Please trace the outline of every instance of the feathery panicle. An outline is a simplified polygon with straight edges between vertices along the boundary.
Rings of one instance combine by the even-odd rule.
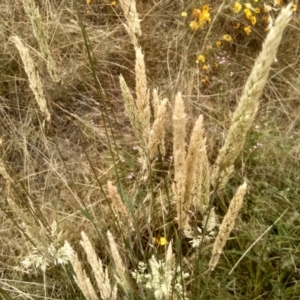
[[[98,298],[94,289],[85,271],[82,267],[81,262],[80,262],[76,253],[68,242],[65,242],[65,246],[69,249],[69,259],[71,263],[76,276],[74,276],[74,279],[76,283],[82,292],[84,296],[87,300],[98,300]]]
[[[148,262],[149,269],[148,272],[150,273],[146,273],[147,265],[141,261],[138,265],[138,270],[132,272],[132,275],[136,280],[138,284],[143,283],[147,289],[151,292],[148,298],[150,299],[154,298],[158,300],[169,299],[187,299],[183,296],[187,294],[186,293],[181,283],[185,279],[189,277],[188,273],[181,271],[180,265],[176,267],[175,255],[172,252],[172,243],[170,243],[167,250],[166,257],[165,261],[156,259],[153,255]]]
[[[198,161],[199,166],[196,171],[196,181],[195,186],[196,192],[195,190],[196,198],[196,205],[198,209],[201,213],[202,214],[204,213],[209,204],[210,198],[210,166],[207,155],[206,146],[206,139],[204,139],[202,146],[201,152],[201,156],[199,162]]]
[[[153,113],[154,119],[156,119],[158,115],[158,109],[162,104],[159,98],[158,94],[158,90],[155,88],[152,93],[152,99],[151,104],[152,102]],[[164,159],[165,155],[166,157],[165,139],[165,131],[164,129],[161,135],[162,136],[160,141],[159,143],[159,147],[160,153]],[[151,156],[151,149],[150,151],[150,158]],[[166,119],[168,117],[166,116],[165,116]],[[149,143],[150,145],[150,140]],[[167,111],[166,114],[167,115]]]
[[[36,100],[42,113],[45,117],[48,122],[50,122],[51,117],[47,107],[47,103],[44,95],[43,88],[39,75],[35,68],[34,63],[29,53],[28,48],[24,46],[24,45],[18,36],[14,36],[10,39],[13,41],[19,52],[23,62],[25,70],[29,80],[31,90],[33,91]]]
[[[204,145],[203,132],[203,117],[204,116],[200,115],[197,120],[194,126],[191,137],[187,155],[186,160],[186,174],[187,174],[185,182],[184,208],[186,211],[190,208],[191,202],[193,199],[193,191],[195,187],[195,183],[199,184],[200,182],[196,182],[196,178],[197,168],[202,168],[199,162],[202,160],[201,158]]]
[[[37,40],[44,59],[47,63],[47,65],[48,71],[51,77],[54,81],[58,81],[58,77],[55,63],[48,46],[47,40],[47,36],[46,32],[38,7],[36,7],[34,0],[23,0],[23,5],[26,13],[29,17],[33,28],[33,32],[35,37]]]
[[[121,74],[119,78],[120,80],[120,84],[121,90],[125,105],[125,109],[127,116],[128,116],[135,133],[136,138],[141,141],[142,141],[141,125],[138,118],[136,106],[135,101],[125,81],[124,77]]]
[[[135,47],[136,57],[135,73],[136,79],[136,103],[138,118],[142,128],[143,146],[145,147],[148,141],[150,130],[150,95],[147,86],[146,71],[144,59],[144,56],[140,47]]]
[[[155,120],[152,126],[149,137],[149,141],[148,145],[149,153],[150,160],[152,160],[154,157],[156,153],[158,146],[163,142],[163,138],[165,126],[166,125],[167,117],[168,100],[164,99],[160,104],[158,107],[157,115],[155,116]]]
[[[116,269],[116,279],[121,286],[122,286],[126,293],[130,291],[130,285],[128,281],[127,274],[127,272],[125,266],[118,250],[115,240],[110,232],[108,230],[107,234],[112,257],[114,261]]]
[[[137,36],[141,36],[140,22],[136,8],[136,1],[134,0],[120,0],[120,4],[123,11],[125,17],[127,21],[128,25],[124,24],[123,24],[127,32],[128,33],[132,43],[135,47],[138,45]]]
[[[5,181],[10,182],[12,183],[13,181],[9,174],[8,173],[6,169],[2,159],[0,159],[0,174],[4,179]]]
[[[113,207],[114,208],[118,211],[120,215],[120,219],[122,220],[124,224],[127,224],[128,223],[130,229],[134,231],[133,220],[130,213],[127,208],[122,201],[117,189],[112,183],[111,181],[108,181],[108,185],[107,183],[108,188],[108,192],[110,197],[112,201]]]
[[[274,26],[270,31],[265,40],[262,50],[256,60],[254,66],[245,86],[238,106],[234,113],[232,123],[225,141],[225,143],[220,152],[216,162],[212,176],[212,183],[215,188],[217,187],[221,188],[225,186],[229,179],[233,171],[233,165],[235,160],[243,148],[247,133],[253,123],[258,107],[258,100],[267,81],[267,79],[271,65],[274,60],[276,52],[281,40],[283,32],[292,14],[291,3],[287,7],[283,8],[277,18]]]
[[[238,189],[235,195],[231,201],[230,205],[226,214],[219,229],[219,232],[214,243],[212,253],[211,259],[209,263],[209,270],[213,271],[218,263],[222,252],[225,245],[228,239],[233,228],[238,214],[243,204],[243,200],[247,189],[247,184],[244,182]]]
[[[151,101],[153,109],[153,114],[155,118],[157,117],[158,109],[159,106],[161,102],[158,95],[158,91],[155,87],[152,92],[152,101]]]
[[[93,271],[97,284],[100,293],[103,300],[115,300],[117,295],[117,288],[116,284],[112,289],[108,273],[107,267],[105,271],[104,271],[102,263],[102,261],[98,258],[90,241],[84,232],[81,232],[82,239],[80,243],[86,253],[88,261]]]
[[[184,210],[185,181],[186,179],[186,155],[185,148],[186,126],[186,116],[184,112],[184,104],[182,98],[181,93],[177,93],[175,100],[175,105],[173,115],[173,134],[174,142],[173,146],[174,164],[174,182],[173,186],[174,198],[176,204],[177,210],[177,215],[179,227],[181,228],[185,227],[188,221],[187,216]]]

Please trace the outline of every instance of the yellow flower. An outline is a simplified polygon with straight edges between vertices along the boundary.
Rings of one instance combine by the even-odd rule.
[[[165,237],[161,237],[157,238],[154,237],[153,239],[153,243],[158,245],[163,246],[167,244],[167,239]]]
[[[181,12],[181,16],[184,17],[188,16],[187,15],[187,13],[188,12],[185,11]]]
[[[296,12],[297,8],[297,5],[293,4],[292,7],[292,11]]]
[[[209,10],[209,6],[208,5],[204,5],[202,8],[202,12],[208,12]]]
[[[258,7],[254,9],[255,13],[258,14],[260,13],[260,7],[259,9]]]
[[[251,32],[252,31],[250,26],[246,26],[245,28],[244,26],[244,30],[247,35],[249,35]]]
[[[92,3],[93,0],[86,0],[86,2],[88,5]]]
[[[245,7],[248,9],[252,9],[253,8],[251,4],[252,3],[247,2],[246,4],[245,2]]]
[[[191,21],[189,25],[192,30],[196,30],[201,26],[197,23],[199,22],[194,21]]]
[[[200,14],[201,16],[201,10],[199,9],[194,9],[192,13],[192,16],[195,17],[199,17]]]
[[[235,2],[232,8],[233,12],[237,13],[240,12],[240,11],[242,7],[242,6],[239,2]]]
[[[110,5],[115,7],[117,4],[117,2],[116,1],[112,1],[111,3],[112,4]]]
[[[220,47],[222,43],[220,42],[222,41],[217,41],[216,44],[217,47]]]
[[[199,21],[202,26],[206,23],[210,23],[211,22],[210,13],[208,11],[204,11],[204,12],[200,14],[199,19]]]
[[[207,66],[209,65],[203,65],[202,69],[204,70],[202,71],[207,71],[209,67]]]
[[[198,54],[197,60],[203,63],[204,63],[206,59],[204,55],[200,54],[199,56]]]
[[[245,10],[244,8],[244,12],[247,19],[250,19],[252,17],[252,13],[250,9],[246,8]]]
[[[232,41],[232,37],[230,35],[226,34],[227,35],[223,35],[223,39],[228,42]]]
[[[255,25],[257,21],[255,16],[253,16],[252,15],[251,20],[252,25]]]

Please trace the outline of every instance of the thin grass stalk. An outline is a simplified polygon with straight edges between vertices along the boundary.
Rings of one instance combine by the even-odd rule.
[[[277,18],[274,26],[269,32],[263,45],[262,50],[256,60],[251,73],[246,83],[238,106],[233,115],[232,124],[230,128],[223,147],[220,152],[215,164],[212,176],[212,183],[215,189],[221,189],[225,186],[234,170],[233,165],[237,157],[243,149],[247,133],[251,127],[257,112],[259,103],[258,100],[261,95],[267,80],[271,65],[274,60],[278,47],[282,38],[283,32],[293,14],[291,2],[287,7],[283,8]]]

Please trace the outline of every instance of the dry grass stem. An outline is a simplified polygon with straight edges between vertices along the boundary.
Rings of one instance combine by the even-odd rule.
[[[58,81],[58,78],[56,66],[48,45],[47,38],[47,33],[42,19],[38,8],[35,4],[34,0],[23,0],[23,5],[26,13],[30,19],[33,28],[33,32],[35,37],[37,40],[44,59],[47,62],[47,66],[49,73],[51,77],[54,81]]]
[[[184,105],[181,93],[177,93],[175,100],[175,105],[173,115],[173,134],[174,142],[173,146],[174,164],[174,181],[175,181],[173,185],[174,199],[176,206],[178,222],[180,228],[187,226],[188,221],[186,213],[184,210],[185,181],[187,176],[186,169],[186,153],[185,149],[186,127],[186,116],[184,112]]]
[[[275,56],[279,45],[282,38],[283,32],[289,21],[292,15],[292,4],[289,4],[288,6],[282,9],[276,21],[274,26],[270,31],[265,40],[262,50],[256,60],[254,66],[245,86],[238,106],[234,113],[232,123],[225,141],[225,143],[220,152],[215,165],[212,176],[212,186],[221,188],[225,186],[229,179],[233,171],[233,165],[235,160],[243,148],[248,130],[250,129],[253,123],[259,104],[258,100],[262,92],[267,80],[271,65],[274,61]]]
[[[51,116],[47,107],[47,102],[44,95],[43,88],[39,75],[35,68],[34,63],[29,53],[28,49],[22,42],[18,36],[13,36],[11,39],[14,43],[18,50],[22,59],[26,73],[28,77],[31,89],[34,94],[36,100],[42,113],[45,117],[48,122],[50,122],[51,118]]]
[[[112,289],[110,280],[108,274],[108,270],[103,268],[102,262],[98,257],[90,241],[84,232],[81,232],[82,240],[80,243],[84,250],[87,256],[87,259],[93,271],[97,284],[100,293],[103,300],[115,300],[117,295],[117,288],[116,284]]]
[[[233,228],[238,214],[243,204],[243,200],[247,189],[247,184],[243,183],[238,189],[235,195],[231,201],[227,212],[220,226],[219,232],[213,245],[212,255],[209,264],[209,270],[213,271],[218,263],[224,247],[228,239]]]

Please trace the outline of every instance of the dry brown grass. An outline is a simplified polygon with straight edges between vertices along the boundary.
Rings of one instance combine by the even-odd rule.
[[[115,284],[119,282],[118,297],[146,298],[154,295],[141,282],[137,284],[129,273],[137,268],[139,261],[156,265],[159,260],[173,260],[164,276],[169,285],[177,283],[175,276],[170,279],[174,266],[180,266],[182,274],[191,273],[184,289],[196,299],[221,297],[231,299],[245,295],[250,299],[264,295],[277,298],[280,289],[291,299],[298,293],[298,247],[293,241],[300,231],[296,213],[299,206],[295,204],[299,191],[297,169],[299,165],[299,84],[300,64],[299,13],[294,14],[271,70],[271,76],[262,97],[256,125],[248,128],[250,135],[240,156],[236,157],[236,173],[223,192],[211,194],[210,168],[225,140],[245,79],[249,75],[265,34],[260,28],[249,37],[233,32],[233,41],[218,50],[214,45],[221,35],[229,32],[235,19],[228,5],[219,1],[210,3],[213,21],[205,30],[193,32],[188,26],[189,19],[180,16],[183,9],[189,13],[200,4],[196,1],[138,1],[136,7],[137,14],[124,15],[119,2],[115,7],[110,1],[94,1],[90,6],[84,1],[35,1],[40,13],[36,24],[25,10],[23,0],[0,3],[0,95],[1,164],[0,168],[1,206],[0,268],[1,288],[13,296],[28,299],[38,297],[57,299],[76,299],[81,293],[75,281],[87,282],[88,298],[94,299],[100,295],[96,289],[99,278],[115,292]],[[208,277],[202,274],[209,262],[218,216],[221,221],[237,186],[241,184],[245,176],[249,179],[250,191],[240,219],[231,216],[231,223],[223,221],[227,236],[214,248],[210,269],[215,268],[225,241],[228,245],[223,249],[226,259],[220,259],[219,270]],[[231,277],[227,275],[232,266],[281,211],[283,204],[291,209],[277,226],[279,234],[272,235],[274,243],[261,239]],[[30,77],[20,50],[24,45],[34,70],[39,76],[44,101],[38,103]],[[65,258],[64,240],[68,240],[77,253],[77,277],[74,281],[69,264],[63,269],[57,260]],[[102,274],[96,281],[85,257],[88,251],[101,257]],[[194,60],[204,50],[211,68],[206,72]],[[128,106],[126,115],[119,79],[121,73],[127,85]],[[203,115],[197,123],[198,132],[206,137],[197,144],[192,132],[199,114]],[[86,232],[85,243],[90,248],[83,251],[79,244],[81,231]],[[176,94],[181,91],[181,115],[177,116]],[[275,260],[284,253],[284,247],[290,249],[283,262]],[[178,131],[170,118],[171,113],[177,119]],[[237,228],[227,240],[235,219]],[[46,128],[42,122],[51,116],[51,122]],[[213,69],[213,61],[219,62],[219,69]],[[117,189],[111,184],[106,188],[108,179],[115,183]],[[192,159],[200,146],[199,158]],[[243,281],[248,275],[252,286]],[[35,263],[38,258],[49,265]],[[176,189],[170,188],[175,177]],[[124,7],[131,1],[121,0]],[[293,280],[288,274],[295,270]],[[139,119],[135,129],[134,118]],[[231,282],[236,282],[235,287],[231,289]],[[144,150],[137,152],[136,145]],[[263,148],[256,142],[262,140]],[[42,39],[38,31],[42,27]],[[174,160],[178,167],[173,170]]]

